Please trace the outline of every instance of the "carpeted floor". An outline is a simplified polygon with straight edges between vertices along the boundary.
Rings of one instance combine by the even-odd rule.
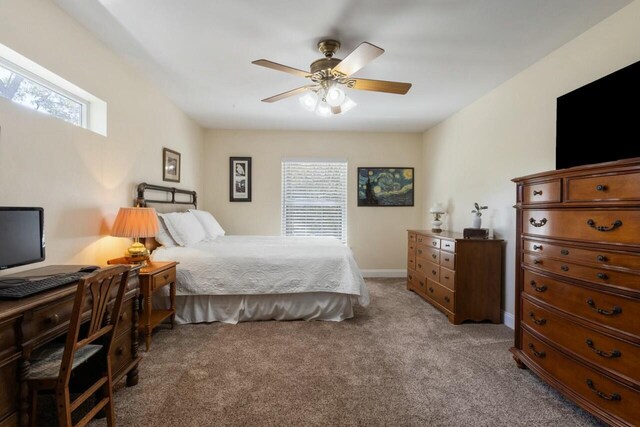
[[[367,309],[358,308],[356,318],[343,322],[257,322],[234,325],[214,324],[178,326],[173,330],[161,329],[154,335],[151,352],[143,354],[139,385],[128,389],[119,383],[115,397],[118,426],[126,426],[409,426],[598,426],[597,421],[553,391],[528,371],[517,369],[507,349],[512,345],[513,331],[502,325],[479,324],[451,325],[443,315],[405,288],[405,281],[393,279],[368,279],[373,301]],[[105,425],[103,420],[92,425]]]

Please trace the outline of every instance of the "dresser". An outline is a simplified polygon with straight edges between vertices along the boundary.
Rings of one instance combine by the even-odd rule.
[[[519,367],[527,367],[580,406],[610,425],[640,425],[640,158],[547,172],[514,179],[517,186],[516,302],[515,345],[511,350]]]
[[[63,335],[67,332],[78,282],[18,300],[10,301],[0,301],[0,427],[15,426],[26,426],[28,422],[28,397],[25,379],[29,372],[30,366],[29,360],[33,350]],[[140,360],[138,353],[138,313],[139,267],[135,267],[130,273],[120,319],[113,343],[110,356],[114,383],[126,376],[128,387],[138,383],[138,364]],[[50,275],[71,271],[77,271],[80,266],[51,266],[29,271],[34,275]],[[83,319],[89,321],[90,305],[88,301]]]
[[[408,230],[408,255],[407,288],[416,293],[445,314],[451,323],[459,324],[466,320],[477,321],[487,320],[496,323],[501,323],[502,255],[503,241],[498,239],[464,239],[461,233],[443,231],[438,233],[425,230]]]

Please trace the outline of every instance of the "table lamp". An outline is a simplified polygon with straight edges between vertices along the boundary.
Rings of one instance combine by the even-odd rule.
[[[434,215],[434,219],[432,222],[432,232],[442,232],[441,226],[442,226],[441,216],[445,214],[446,210],[441,202],[436,202],[429,210],[430,213]]]
[[[117,237],[126,237],[133,238],[134,242],[124,255],[128,262],[145,262],[149,255],[147,248],[138,239],[142,237],[154,237],[158,230],[158,222],[156,212],[154,208],[133,207],[126,207],[119,210],[112,229],[111,235]]]

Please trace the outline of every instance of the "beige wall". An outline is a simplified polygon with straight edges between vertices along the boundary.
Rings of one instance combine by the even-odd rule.
[[[506,279],[503,304],[507,312],[514,313],[515,213],[512,207],[515,202],[515,185],[509,181],[514,177],[555,168],[555,110],[557,97],[640,59],[640,0],[628,6],[530,67],[504,84],[424,134],[423,167],[425,171],[423,191],[426,208],[439,199],[448,203],[449,215],[445,218],[449,229],[458,230],[471,225],[471,210],[475,201],[488,205],[490,209],[483,215],[484,225],[492,226],[499,236],[507,240],[506,253]]]
[[[161,93],[97,40],[90,33],[48,0],[0,0],[0,42],[107,102],[108,106],[108,137],[102,136],[19,106],[0,97],[0,205],[44,206],[47,250],[45,263],[98,263],[120,255],[130,243],[127,239],[107,237],[110,227],[119,207],[132,205],[135,184],[142,182],[161,183],[162,146],[168,147],[182,153],[182,181],[179,186],[200,189],[200,155],[202,148],[203,131]]]
[[[286,157],[346,158],[348,162],[348,243],[352,248],[361,269],[406,269],[406,229],[420,226],[422,218],[421,188],[416,189],[416,207],[357,207],[356,188],[357,166],[390,166],[417,167],[416,183],[423,182],[420,167],[422,136],[418,134],[398,133],[298,132],[274,131],[236,131],[210,130],[205,133],[204,167],[205,208],[214,214],[228,234],[271,235],[281,235],[281,160]],[[231,156],[252,156],[253,186],[251,203],[229,202],[229,160]]]

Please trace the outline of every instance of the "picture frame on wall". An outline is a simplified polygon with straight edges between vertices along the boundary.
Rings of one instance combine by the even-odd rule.
[[[181,154],[173,150],[167,148],[163,148],[163,181],[176,182],[180,182],[181,166]]]
[[[414,167],[358,167],[358,187],[357,191],[358,195],[358,206],[383,207],[388,206],[393,207],[410,206],[414,206]]]
[[[229,167],[230,177],[229,181],[230,187],[230,202],[251,202],[251,157],[230,157],[230,163]]]

